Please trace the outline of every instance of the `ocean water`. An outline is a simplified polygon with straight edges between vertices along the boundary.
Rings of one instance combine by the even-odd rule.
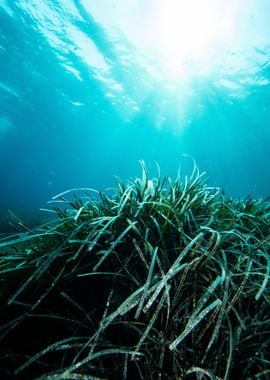
[[[10,219],[9,210],[30,223],[41,218],[39,208],[45,208],[53,195],[71,188],[88,187],[103,190],[114,185],[114,175],[128,180],[140,175],[139,159],[145,160],[150,176],[157,176],[156,161],[160,167],[162,175],[175,176],[180,164],[184,175],[191,171],[193,157],[201,171],[206,171],[209,185],[222,187],[228,196],[244,197],[252,193],[256,197],[266,198],[270,193],[270,32],[269,26],[270,4],[268,0],[244,1],[204,1],[203,9],[200,1],[146,0],[0,0],[0,212],[1,232],[7,230]]]

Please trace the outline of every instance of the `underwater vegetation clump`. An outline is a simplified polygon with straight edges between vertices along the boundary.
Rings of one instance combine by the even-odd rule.
[[[179,174],[175,181],[160,177],[150,180],[142,161],[142,177],[127,183],[118,180],[111,195],[94,196],[91,189],[82,189],[74,197],[72,192],[65,192],[53,198],[56,218],[38,228],[4,238],[0,242],[0,306],[0,377],[14,379],[245,379],[270,379],[270,295],[269,290],[270,268],[270,206],[268,202],[251,198],[234,200],[226,197],[219,189],[208,188],[195,165],[190,177],[181,181]]]

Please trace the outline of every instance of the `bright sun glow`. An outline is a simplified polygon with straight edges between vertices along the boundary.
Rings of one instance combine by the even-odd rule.
[[[265,16],[259,15],[257,1],[239,0],[116,0],[80,0],[101,24],[115,31],[120,31],[139,51],[148,56],[153,67],[161,69],[168,78],[184,80],[195,75],[207,75],[219,68],[227,66],[229,68],[233,67],[240,68],[243,64],[240,54],[236,56],[235,52],[242,52],[259,45],[268,44],[269,38],[269,21],[267,17],[269,13],[269,0],[260,0],[266,10]]]
[[[212,65],[220,52],[229,47],[235,32],[234,19],[236,9],[231,9],[225,1],[217,0],[160,0],[156,7],[156,13],[149,26],[149,33],[151,28],[155,39],[153,48],[160,56],[170,71],[174,74],[183,70],[183,66],[188,65],[200,64],[200,68]]]

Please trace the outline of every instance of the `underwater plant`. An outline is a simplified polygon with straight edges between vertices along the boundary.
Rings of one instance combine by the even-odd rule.
[[[226,198],[220,190],[208,187],[195,165],[191,176],[182,180],[179,173],[175,180],[159,177],[149,180],[145,163],[141,161],[142,177],[125,183],[118,179],[112,195],[96,192],[91,189],[78,189],[59,194],[52,199],[55,218],[45,224],[30,230],[20,222],[26,231],[0,239],[0,347],[0,378],[15,379],[234,379],[270,379],[270,298],[269,289],[270,267],[270,204],[264,200]]]

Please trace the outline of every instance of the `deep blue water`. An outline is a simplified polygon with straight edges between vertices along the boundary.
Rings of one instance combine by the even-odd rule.
[[[129,179],[140,175],[139,159],[144,159],[149,169],[150,176],[157,174],[154,161],[158,162],[162,174],[174,177],[180,163],[184,173],[188,173],[193,163],[182,154],[191,155],[196,161],[201,171],[206,171],[209,185],[222,187],[228,196],[243,197],[252,192],[256,197],[270,196],[270,32],[264,36],[263,43],[255,43],[238,51],[227,49],[225,55],[227,66],[220,66],[206,75],[195,74],[183,85],[180,80],[167,77],[165,71],[161,72],[156,60],[136,47],[124,32],[113,33],[84,6],[85,2],[77,0],[54,0],[32,1],[0,0],[0,217],[3,232],[8,219],[8,210],[30,221],[37,217],[39,208],[46,207],[46,202],[54,195],[69,188],[89,187],[101,190],[114,185],[114,175]],[[260,21],[250,21],[251,33],[260,33]],[[270,7],[264,8],[266,2],[258,0],[261,15],[270,14]],[[242,62],[236,69],[233,65],[236,60]]]

